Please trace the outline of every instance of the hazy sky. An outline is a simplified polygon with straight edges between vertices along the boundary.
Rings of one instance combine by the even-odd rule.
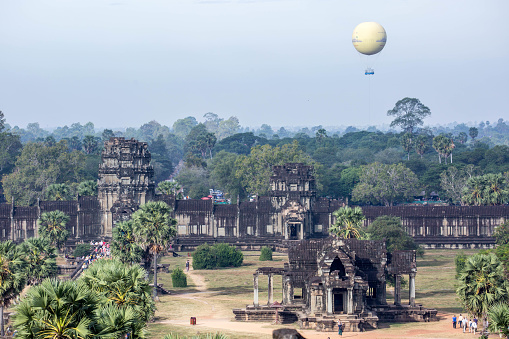
[[[98,127],[138,126],[151,120],[170,125],[177,119],[191,115],[200,119],[208,111],[223,117],[237,116],[242,126],[258,126],[265,122],[273,126],[355,125],[382,124],[392,121],[385,113],[404,97],[416,97],[431,109],[432,116],[425,121],[429,124],[508,119],[509,1],[395,0],[359,1],[323,0],[0,0],[0,107],[10,124],[22,127],[31,122],[38,122],[44,127],[91,121]],[[351,37],[354,26],[365,21],[376,21],[385,27],[388,37],[387,44],[379,57],[372,57],[375,76],[364,76],[366,63],[352,47]]]

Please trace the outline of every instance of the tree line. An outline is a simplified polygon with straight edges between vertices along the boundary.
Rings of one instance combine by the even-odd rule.
[[[0,171],[5,198],[9,203],[12,198],[20,205],[33,204],[37,198],[45,198],[44,193],[51,184],[67,184],[72,198],[76,196],[78,183],[89,180],[96,180],[103,142],[113,136],[133,137],[149,143],[156,183],[175,178],[183,188],[185,197],[200,198],[209,194],[211,188],[224,190],[233,201],[267,193],[272,166],[292,162],[301,162],[314,166],[318,195],[333,198],[346,198],[358,204],[383,204],[388,205],[410,201],[416,196],[430,197],[432,193],[446,202],[460,204],[498,204],[497,199],[471,199],[464,197],[466,188],[479,187],[474,183],[466,184],[471,177],[492,174],[501,175],[502,203],[507,202],[507,172],[509,168],[508,126],[502,118],[495,125],[485,121],[475,127],[462,124],[429,128],[424,126],[424,121],[432,112],[416,98],[403,98],[386,114],[394,118],[388,131],[383,132],[373,127],[361,131],[353,127],[342,129],[317,126],[294,129],[282,127],[276,131],[266,124],[256,129],[243,128],[236,117],[224,119],[213,113],[206,113],[201,124],[193,117],[180,118],[169,127],[152,120],[138,128],[128,128],[122,131],[107,129],[96,131],[93,124],[76,124],[55,129],[51,132],[41,129],[38,124],[29,124],[26,129],[10,128],[3,117],[0,135]],[[408,179],[408,185],[400,185],[387,195],[375,197],[386,186],[397,181],[401,178]],[[384,182],[374,183],[369,176],[375,166],[379,174],[387,177]],[[361,195],[362,189],[353,190],[358,185],[370,188],[369,194]]]

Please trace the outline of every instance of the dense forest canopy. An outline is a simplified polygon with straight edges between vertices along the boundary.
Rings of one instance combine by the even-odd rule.
[[[448,126],[425,127],[422,119],[432,113],[418,99],[406,98],[397,103],[387,114],[394,117],[392,127],[384,130],[371,126],[367,128],[314,126],[308,127],[273,127],[265,123],[257,128],[242,127],[236,117],[222,118],[211,111],[198,119],[191,116],[176,120],[170,127],[153,120],[137,128],[115,129],[98,129],[90,122],[84,124],[78,123],[49,130],[43,129],[37,122],[29,124],[24,128],[9,126],[0,112],[0,169],[4,197],[21,205],[33,204],[37,198],[44,198],[49,186],[56,184],[67,184],[74,193],[81,182],[97,179],[98,166],[104,141],[114,136],[137,139],[148,143],[152,156],[156,183],[175,178],[184,189],[184,195],[194,199],[207,196],[212,188],[222,190],[233,201],[267,193],[272,166],[292,162],[303,162],[314,166],[319,196],[348,199],[355,204],[402,204],[416,199],[439,198],[444,202],[458,204],[499,204],[508,202],[509,180],[509,123],[500,118],[496,123],[482,122],[474,126],[461,123]],[[467,197],[478,194],[488,198],[473,200]],[[493,184],[499,198],[491,199]]]

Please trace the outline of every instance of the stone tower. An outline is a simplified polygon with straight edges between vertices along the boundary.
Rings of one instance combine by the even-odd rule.
[[[102,163],[99,167],[98,192],[98,198],[101,204],[102,220],[102,235],[108,237],[112,237],[112,229],[115,222],[129,219],[132,213],[141,205],[153,199],[155,192],[155,185],[153,179],[153,168],[150,164],[151,156],[146,143],[137,141],[133,139],[127,140],[120,137],[115,137],[105,142],[104,148],[102,154]]]
[[[273,167],[273,174],[270,179],[270,183],[271,187],[270,192],[271,203],[277,212],[282,217],[280,221],[283,227],[283,233],[286,239],[303,239],[310,235],[312,224],[312,212],[316,196],[316,186],[312,166],[308,166],[301,163],[288,163],[284,165]]]

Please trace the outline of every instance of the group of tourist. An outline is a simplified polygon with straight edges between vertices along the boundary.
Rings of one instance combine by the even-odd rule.
[[[456,315],[455,314],[452,318],[452,322],[453,328],[458,328],[458,326],[463,329],[463,333],[466,333],[467,327],[469,332],[469,333],[473,333],[476,334],[478,326],[478,319],[475,317],[469,319],[467,316],[463,317],[461,313],[457,319]]]
[[[90,244],[95,247],[93,251],[89,256],[83,257],[84,262],[81,269],[85,270],[94,262],[99,259],[110,258],[111,253],[110,250],[110,244],[106,242],[102,241],[98,242],[91,242]]]

